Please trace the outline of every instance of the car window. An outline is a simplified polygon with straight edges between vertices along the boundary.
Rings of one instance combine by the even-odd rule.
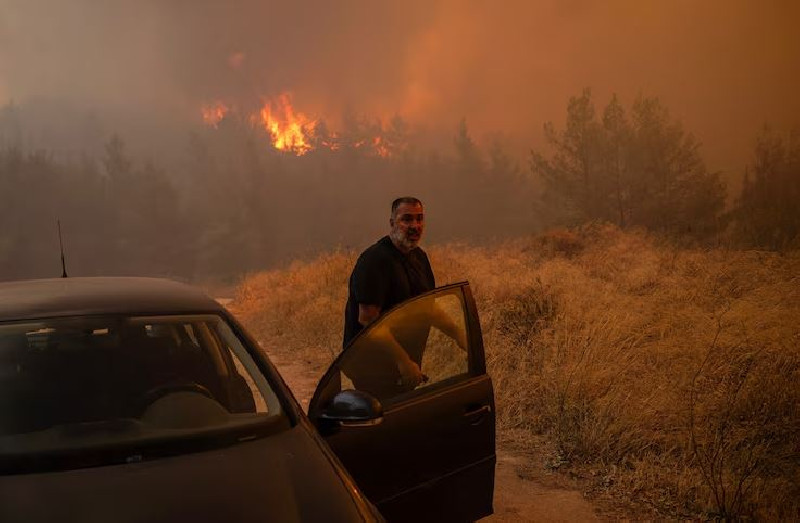
[[[339,361],[341,388],[362,390],[369,393],[384,403],[394,401],[406,396],[413,391],[430,387],[455,378],[468,375],[469,365],[464,299],[460,288],[452,288],[412,300],[386,314],[353,342]],[[425,381],[418,384],[409,381],[403,376],[398,359],[403,357],[399,350],[419,366]]]
[[[106,316],[62,318],[0,325],[0,458],[31,453],[53,452],[189,438],[208,433],[220,434],[284,417],[279,399],[243,345],[222,317],[215,315],[169,315],[132,317]]]

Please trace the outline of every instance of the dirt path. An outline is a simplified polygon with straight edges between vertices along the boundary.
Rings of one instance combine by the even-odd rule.
[[[321,377],[320,373],[315,372],[306,365],[301,360],[293,360],[284,356],[268,352],[269,359],[277,366],[279,371],[297,400],[301,403],[303,409],[307,412],[310,400],[316,388],[318,382]]]
[[[596,508],[577,491],[551,485],[546,473],[541,467],[531,466],[531,458],[513,450],[508,445],[498,444],[494,502],[495,514],[482,520],[488,523],[531,521],[590,521],[597,520]],[[289,359],[276,354],[269,354],[270,358],[275,364],[300,403],[306,409],[317,384],[318,376],[300,361]]]
[[[596,508],[577,491],[561,487],[550,485],[543,471],[534,471],[529,458],[520,453],[516,453],[499,445],[497,449],[497,464],[495,472],[494,515],[482,520],[488,522],[551,521],[599,521]]]

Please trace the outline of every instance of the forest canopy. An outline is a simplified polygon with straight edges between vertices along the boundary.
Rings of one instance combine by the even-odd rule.
[[[12,103],[0,109],[0,280],[60,275],[56,222],[61,220],[69,272],[75,275],[118,274],[151,274],[191,280],[229,279],[336,248],[361,248],[385,232],[388,221],[388,203],[399,194],[416,194],[426,203],[430,222],[428,241],[480,243],[590,222],[611,222],[623,228],[644,228],[680,241],[776,250],[797,247],[800,224],[800,139],[765,129],[757,138],[742,188],[726,209],[726,189],[719,173],[705,165],[700,141],[684,128],[658,98],[639,96],[628,108],[615,96],[599,111],[588,88],[568,101],[563,128],[552,122],[545,123],[546,148],[531,150],[529,165],[519,166],[501,137],[478,144],[463,119],[455,128],[449,146],[431,147],[399,117],[388,122],[352,116],[336,136],[336,147],[317,147],[301,157],[269,147],[263,135],[242,119],[224,118],[217,126],[196,128],[169,162],[133,155],[124,138],[113,133],[80,153],[25,148],[25,118]],[[319,145],[332,138],[321,121],[314,138]]]

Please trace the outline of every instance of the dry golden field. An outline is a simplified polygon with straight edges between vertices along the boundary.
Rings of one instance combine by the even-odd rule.
[[[800,519],[800,255],[718,249],[690,250],[675,247],[642,233],[623,232],[611,226],[596,225],[573,231],[558,231],[488,247],[449,245],[428,248],[439,285],[469,279],[479,306],[490,371],[495,384],[500,434],[512,434],[517,445],[545,441],[551,452],[537,455],[538,465],[579,477],[594,496],[628,506],[634,513],[670,517],[755,517],[761,519]],[[340,347],[347,281],[356,253],[334,252],[307,263],[296,263],[286,269],[250,275],[239,285],[232,310],[271,352],[302,360],[321,372]]]

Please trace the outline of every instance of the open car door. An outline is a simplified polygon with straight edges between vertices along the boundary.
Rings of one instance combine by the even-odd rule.
[[[482,337],[476,306],[467,282],[439,288],[398,305],[361,332],[338,357],[320,382],[309,406],[309,416],[362,490],[389,521],[470,521],[491,514],[495,463],[495,413],[492,383],[486,372]],[[400,378],[395,357],[398,345],[417,361],[427,381],[415,387]]]

